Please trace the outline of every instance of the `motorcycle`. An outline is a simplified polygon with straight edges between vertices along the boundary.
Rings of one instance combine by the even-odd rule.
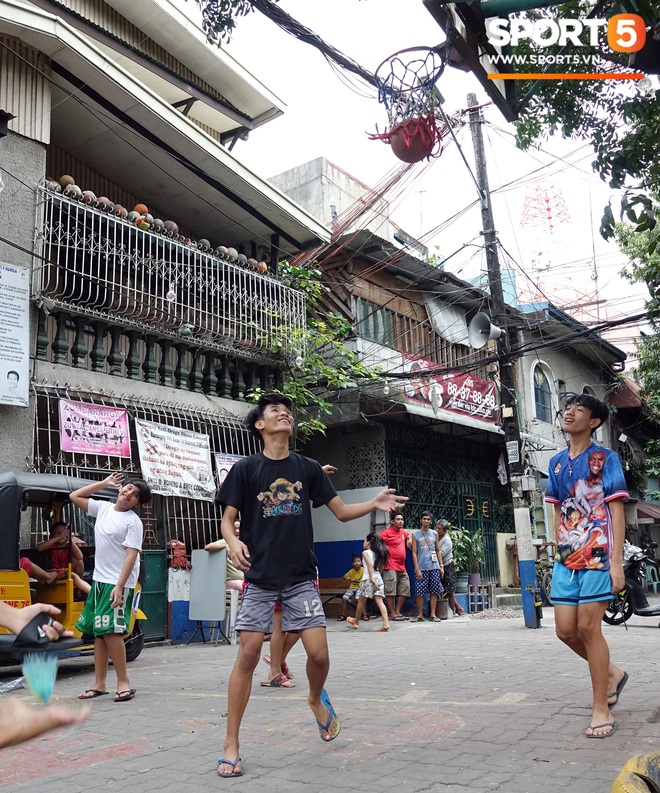
[[[613,625],[625,624],[633,614],[644,617],[655,617],[660,616],[660,605],[650,605],[646,595],[646,566],[655,562],[652,551],[658,545],[652,542],[650,549],[643,549],[633,545],[627,539],[624,544],[623,557],[623,566],[625,577],[625,587],[614,598],[610,603],[603,618],[606,623]]]

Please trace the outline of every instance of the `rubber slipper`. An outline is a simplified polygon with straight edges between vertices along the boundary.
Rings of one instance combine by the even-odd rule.
[[[406,618],[402,616],[395,616],[390,619],[393,621],[404,621]]]
[[[337,618],[337,621],[346,621],[347,617],[342,615]]]
[[[323,743],[328,743],[335,739],[339,735],[341,728],[339,720],[335,711],[331,703],[328,695],[325,689],[322,689],[321,696],[321,701],[328,710],[328,721],[324,724],[317,719],[316,719],[321,739]],[[335,734],[331,737],[324,737],[324,733],[328,732],[333,719],[336,721],[337,728]]]
[[[357,621],[353,618],[352,617],[348,617],[347,622],[350,627],[354,629],[358,629],[359,625]]]
[[[387,632],[391,629],[388,627],[380,627],[382,628],[378,629],[378,632]]]
[[[117,702],[124,702],[129,701],[133,699],[136,693],[136,689],[132,689],[126,690],[120,692],[116,692],[116,695],[114,701]]]
[[[231,774],[223,774],[218,771],[218,776],[222,778],[226,778],[239,777],[243,775],[243,771],[236,771],[236,766],[241,760],[240,756],[233,762],[226,759],[222,757],[218,759],[218,770],[221,764],[226,764],[231,766],[233,770]]]
[[[292,688],[296,686],[288,679],[285,674],[281,673],[275,677],[271,680],[262,681],[260,684],[262,687],[279,688]]]
[[[423,617],[414,617],[409,621],[412,623],[423,622],[425,621]]]
[[[608,701],[609,708],[612,707],[618,703],[621,694],[629,678],[629,674],[624,671],[623,677],[622,677],[617,686],[615,691],[607,695],[609,700],[610,697],[616,697],[613,703]]]
[[[597,735],[593,733],[589,735],[585,733],[585,736],[590,739],[602,739],[607,738],[611,736],[615,733],[617,726],[617,721],[595,725],[589,725],[588,729],[594,730],[606,727],[611,727],[610,731],[606,733]]]
[[[90,699],[109,694],[109,691],[102,691],[95,689],[89,689],[77,697],[82,700]]]
[[[286,662],[281,662],[281,672],[286,675],[287,679],[293,679],[293,675],[290,670]],[[271,662],[272,660],[270,655],[267,654],[263,656],[263,660],[267,665],[271,666],[272,664]]]

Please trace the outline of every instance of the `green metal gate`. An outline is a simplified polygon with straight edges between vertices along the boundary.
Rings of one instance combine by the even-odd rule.
[[[167,638],[167,600],[167,553],[165,547],[166,504],[164,496],[154,494],[151,503],[140,507],[139,512],[144,528],[141,558],[146,568],[146,578],[142,584],[141,601],[140,606],[147,618],[142,624],[146,640],[155,640]]]
[[[478,531],[484,540],[486,550],[485,561],[481,571],[487,580],[494,580],[498,578],[496,533],[493,519],[494,509],[493,486],[482,482],[472,482],[460,481],[458,484],[460,524],[471,531]]]
[[[490,581],[499,578],[497,563],[496,531],[511,531],[512,515],[510,489],[500,484],[497,478],[497,461],[502,448],[493,444],[467,440],[412,427],[390,425],[385,428],[385,450],[388,484],[410,499],[405,508],[406,527],[417,528],[421,512],[429,510],[435,519],[444,518],[456,525],[480,529],[486,543],[486,560],[481,574]]]

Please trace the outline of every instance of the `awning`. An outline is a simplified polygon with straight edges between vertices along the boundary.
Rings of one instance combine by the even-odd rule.
[[[403,403],[408,412],[428,418],[451,423],[500,435],[504,435],[504,431],[495,423],[481,420],[449,411],[439,408],[435,411],[432,407],[407,401]]]
[[[637,512],[638,520],[640,519],[646,523],[660,523],[660,505],[652,504],[647,502],[637,503]]]

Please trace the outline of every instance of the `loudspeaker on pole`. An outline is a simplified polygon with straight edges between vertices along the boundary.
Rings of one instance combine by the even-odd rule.
[[[504,330],[491,323],[489,316],[484,312],[478,312],[470,323],[468,330],[468,341],[470,346],[475,349],[479,349],[486,345],[488,341],[501,338],[505,334]]]

